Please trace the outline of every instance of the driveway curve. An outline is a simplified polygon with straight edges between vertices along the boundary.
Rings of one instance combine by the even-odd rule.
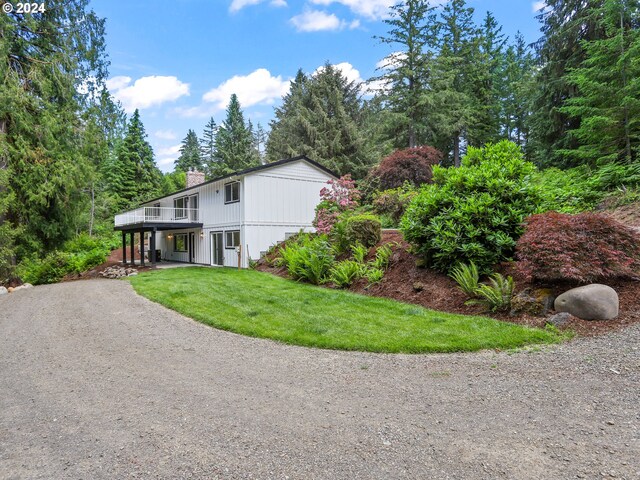
[[[499,479],[640,478],[640,325],[606,336],[524,351],[439,355],[389,355],[315,350],[244,337],[206,327],[138,296],[126,281],[93,280],[37,287],[0,297],[0,479],[198,478],[207,479]]]

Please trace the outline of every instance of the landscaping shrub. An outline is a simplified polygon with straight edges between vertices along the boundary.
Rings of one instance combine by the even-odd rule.
[[[520,273],[531,279],[546,281],[574,280],[584,283],[619,278],[636,278],[640,271],[640,244],[638,236],[632,229],[603,214],[583,213],[575,215],[548,212],[530,217],[525,221],[525,232],[517,244],[517,267]]]
[[[390,219],[392,226],[398,226],[400,220],[404,214],[407,207],[413,198],[417,195],[417,191],[406,182],[403,186],[395,189],[386,190],[375,195],[373,201],[373,209],[376,214],[386,216]]]
[[[317,233],[324,234],[330,233],[334,225],[338,220],[339,216],[343,213],[356,208],[360,197],[360,193],[355,186],[355,182],[351,179],[350,175],[346,175],[336,180],[331,179],[327,183],[329,187],[323,187],[320,192],[321,201],[316,207],[313,225],[316,229]]]
[[[351,246],[352,254],[355,261],[361,264],[363,264],[366,256],[368,252],[368,248],[363,245],[360,243],[355,243],[357,244]]]
[[[340,288],[345,288],[350,286],[355,281],[362,277],[365,272],[366,274],[366,268],[363,264],[353,260],[345,260],[336,264],[331,270],[330,281]]]
[[[500,273],[495,273],[489,277],[490,285],[480,284],[475,291],[475,295],[480,298],[470,300],[465,303],[470,304],[480,304],[485,306],[490,312],[502,311],[506,311],[510,309],[514,290],[514,283],[511,276],[503,277]]]
[[[24,258],[17,267],[16,273],[23,281],[34,284],[46,284],[59,282],[66,274],[81,273],[105,262],[106,258],[112,249],[117,247],[119,243],[113,234],[103,238],[90,237],[86,234],[82,234],[66,242],[61,249],[50,253],[43,258],[32,257]]]
[[[377,168],[371,172],[371,176],[379,178],[379,184],[381,189],[386,190],[401,187],[406,181],[416,187],[431,181],[432,177],[432,167],[439,164],[443,157],[442,153],[438,150],[429,146],[421,146],[414,148],[409,148],[396,151],[382,160]]]
[[[354,215],[349,217],[345,220],[344,233],[345,241],[350,245],[361,244],[368,248],[373,246],[381,240],[381,222],[377,216],[369,214],[363,214],[361,215]]]
[[[476,297],[476,291],[479,286],[479,273],[475,264],[472,262],[468,265],[464,264],[460,264],[451,270],[450,277],[454,279],[458,285],[459,289],[471,298]]]
[[[457,264],[474,262],[480,273],[492,271],[494,264],[512,258],[516,241],[523,232],[522,221],[529,215],[538,212],[542,203],[542,196],[539,188],[529,182],[530,176],[537,170],[533,164],[525,161],[519,147],[511,142],[503,141],[496,144],[489,144],[483,148],[469,148],[460,168],[445,168],[437,166],[433,168],[434,185],[424,185],[409,206],[401,224],[405,239],[412,244],[413,251],[422,257],[426,265],[447,273]]]

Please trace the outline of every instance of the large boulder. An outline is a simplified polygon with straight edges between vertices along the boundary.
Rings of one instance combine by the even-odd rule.
[[[586,320],[609,320],[617,317],[619,310],[619,299],[615,290],[609,286],[598,284],[592,284],[586,286],[575,288],[565,292],[556,298],[554,305],[555,310],[559,312],[567,312],[574,316]]]

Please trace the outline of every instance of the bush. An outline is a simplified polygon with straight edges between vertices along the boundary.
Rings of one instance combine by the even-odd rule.
[[[469,265],[461,264],[452,269],[450,276],[455,280],[458,285],[459,289],[471,298],[475,297],[479,284],[479,273],[475,264],[472,261]]]
[[[370,175],[378,178],[380,187],[385,190],[401,187],[406,181],[416,187],[432,181],[432,167],[439,164],[443,157],[442,153],[433,147],[427,146],[420,147],[403,149],[397,151],[386,157],[380,162],[379,166],[372,171]]]
[[[375,215],[367,214],[349,216],[345,221],[344,232],[345,241],[350,245],[361,244],[368,248],[373,246],[381,240],[381,222]]]
[[[633,230],[605,215],[592,213],[585,213],[574,215],[549,212],[529,217],[525,223],[525,232],[518,242],[516,248],[518,261],[517,265],[518,271],[530,279],[548,281],[574,280],[584,283],[619,278],[635,278],[640,271],[640,243],[637,235]]]
[[[417,191],[411,187],[409,183],[405,183],[403,187],[384,191],[375,195],[373,201],[373,210],[379,215],[384,215],[389,217],[393,226],[397,226],[411,200],[417,195]]]
[[[330,281],[340,288],[345,288],[350,286],[355,281],[362,277],[366,270],[363,264],[353,260],[345,260],[336,264],[331,270]]]
[[[490,312],[501,311],[506,311],[510,309],[514,290],[514,283],[511,276],[505,277],[498,273],[496,273],[490,276],[490,285],[480,284],[475,291],[475,295],[480,298],[467,301],[466,304],[480,304],[485,306]]]
[[[366,273],[365,276],[369,284],[374,284],[378,283],[383,279],[384,275],[384,270],[383,270],[379,268],[369,268]]]
[[[412,244],[414,252],[423,258],[426,265],[446,273],[459,263],[475,263],[480,273],[492,271],[494,264],[512,258],[516,241],[523,232],[522,221],[531,214],[538,212],[543,200],[539,188],[530,184],[529,179],[536,170],[535,165],[524,161],[519,147],[511,142],[503,141],[480,149],[470,147],[461,167],[455,168],[433,167],[434,185],[424,185],[408,208],[401,224],[405,239]]]
[[[588,181],[590,173],[588,169],[584,167],[572,168],[574,169],[562,170],[555,168],[550,168],[535,173],[532,177],[532,181],[541,188],[544,196],[542,211],[556,211],[566,213],[577,213],[593,209],[603,199],[603,193],[593,190],[591,183]]]
[[[330,233],[334,225],[342,213],[355,209],[358,205],[360,198],[360,193],[355,187],[355,182],[351,179],[350,175],[346,175],[336,180],[331,179],[327,183],[328,187],[323,187],[320,192],[321,202],[316,206],[314,219],[312,223],[315,228],[317,233],[324,234]]]

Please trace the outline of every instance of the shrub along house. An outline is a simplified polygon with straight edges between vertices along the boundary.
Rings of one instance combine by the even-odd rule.
[[[134,258],[133,234],[140,233],[142,238],[148,236],[148,260],[154,265],[157,253],[165,260],[211,265],[249,267],[249,259],[256,259],[272,245],[301,230],[311,231],[315,208],[320,200],[320,191],[328,180],[337,177],[331,171],[304,156],[301,156],[247,169],[205,182],[202,172],[187,172],[187,188],[169,195],[148,201],[136,209],[115,216],[115,229],[122,232],[123,250],[123,262],[127,263],[126,234],[131,236],[130,259]],[[144,251],[145,242],[141,240],[140,245]],[[140,256],[144,262],[144,253]]]

